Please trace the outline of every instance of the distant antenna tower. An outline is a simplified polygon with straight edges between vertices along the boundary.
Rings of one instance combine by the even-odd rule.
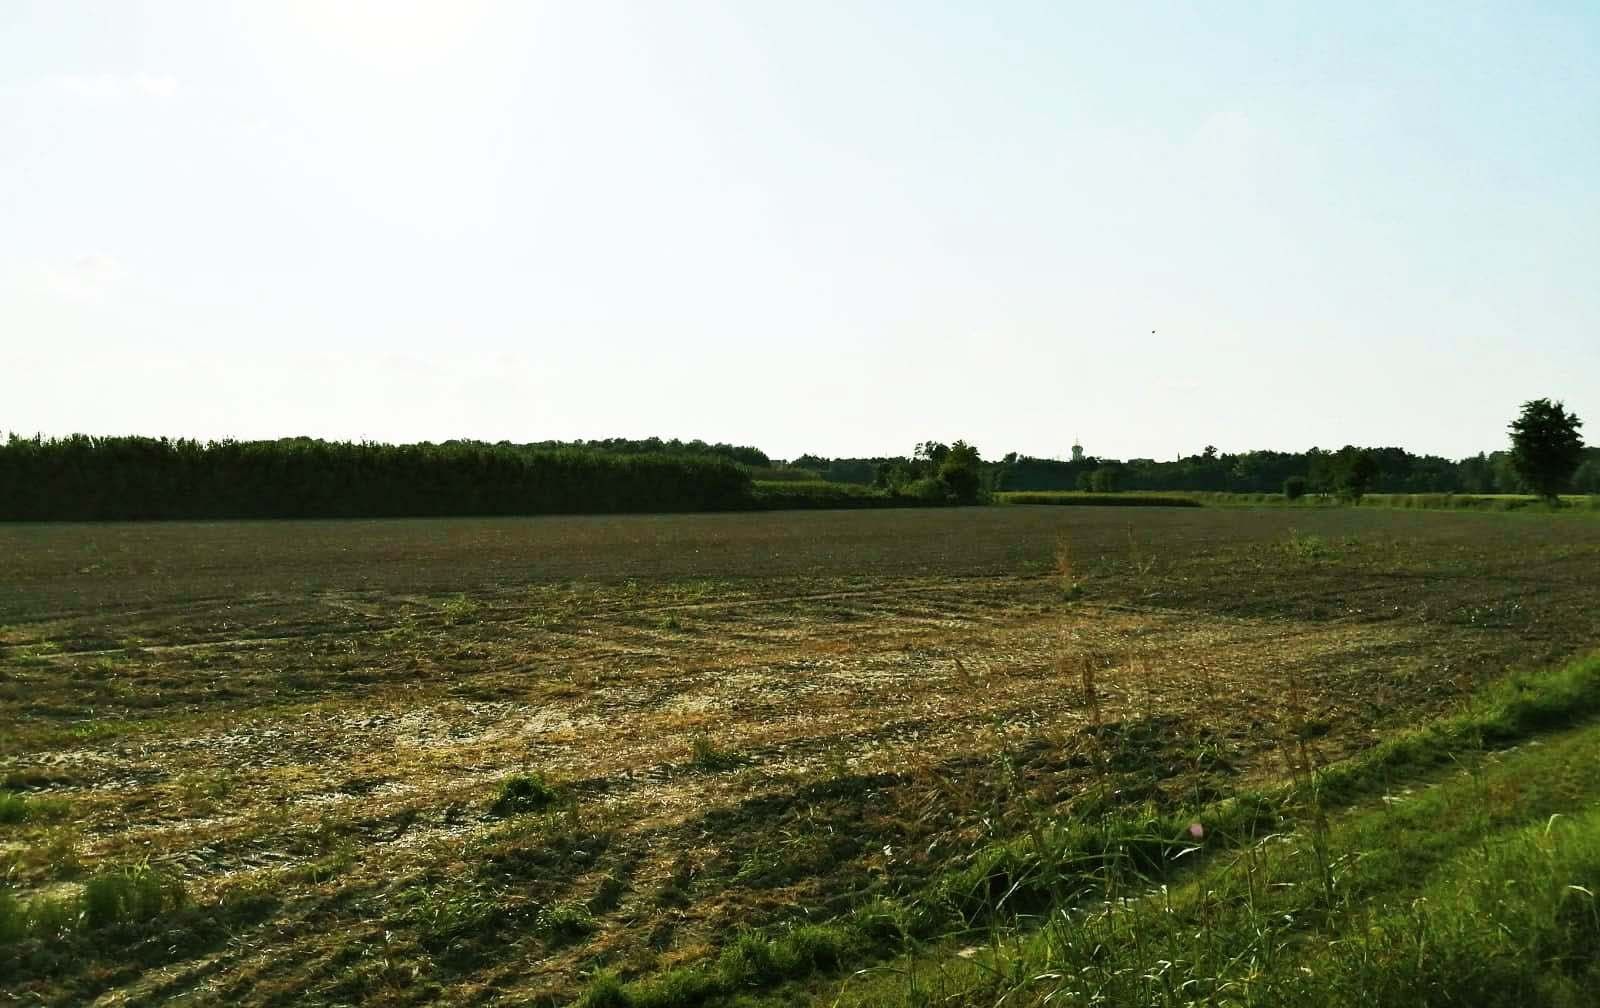
[[[1082,462],[1084,458],[1084,451],[1083,447],[1076,436],[1072,448],[1072,462]]]

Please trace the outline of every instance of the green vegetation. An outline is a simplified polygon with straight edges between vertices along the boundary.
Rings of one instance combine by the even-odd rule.
[[[917,502],[874,487],[851,484],[816,481],[798,481],[778,482],[762,479],[754,483],[754,499],[758,508],[766,510],[824,509],[901,507]]]
[[[463,595],[459,595],[443,602],[440,608],[452,622],[459,624],[474,622],[478,617],[480,608],[477,603]]]
[[[1600,677],[1600,657],[1545,674],[1519,677],[1481,697],[1475,709],[1386,743],[1368,756],[1307,774],[1271,797],[1286,818],[1268,833],[1242,834],[1217,828],[1216,810],[1197,811],[1190,873],[1162,884],[1154,874],[1132,882],[1093,868],[1079,876],[1097,895],[1078,909],[1060,902],[977,939],[977,955],[953,955],[949,945],[845,988],[838,1004],[905,1005],[942,1001],[1033,1004],[1176,1005],[1223,1003],[1254,1006],[1431,1005],[1578,1005],[1591,1003],[1600,971],[1600,779],[1585,771],[1600,755]]]
[[[542,451],[559,451],[574,450],[621,455],[657,455],[723,458],[752,470],[761,470],[773,465],[768,456],[758,448],[721,443],[710,443],[697,439],[687,441],[652,437],[643,439],[610,438],[569,441],[547,441],[531,443],[520,447]]]
[[[513,776],[504,781],[497,796],[489,808],[492,815],[505,817],[544,809],[556,800],[558,793],[537,774]]]
[[[1333,491],[1341,500],[1358,503],[1372,487],[1378,475],[1378,464],[1371,451],[1348,447],[1330,457],[1329,468],[1332,473],[1331,481]]]
[[[1511,464],[1526,485],[1542,497],[1553,502],[1561,492],[1569,488],[1572,477],[1584,459],[1583,443],[1580,433],[1582,422],[1576,415],[1567,412],[1561,403],[1539,398],[1525,403],[1521,413],[1510,427],[1512,444]]]
[[[32,822],[46,822],[64,817],[71,807],[63,799],[42,798],[0,790],[0,824],[18,824]]]
[[[1600,725],[1569,730],[1600,713],[1600,655],[1547,673],[1519,676],[1486,690],[1465,712],[1389,741],[1363,757],[1319,769],[1303,743],[1289,743],[1294,773],[1284,785],[1166,814],[1134,808],[1075,821],[1037,813],[1014,836],[963,855],[921,889],[898,899],[872,898],[830,921],[735,934],[708,960],[628,983],[607,971],[594,976],[578,1004],[678,1008],[769,989],[791,1004],[782,984],[889,957],[895,965],[833,991],[824,984],[816,1001],[860,1005],[923,1005],[930,1001],[1190,1005],[1224,997],[1243,1005],[1441,1004],[1583,1004],[1600,971],[1600,779],[1581,770],[1600,756]],[[1504,756],[1505,748],[1532,740],[1541,743]]]
[[[1109,494],[1078,491],[1021,491],[997,493],[993,497],[994,503],[1097,506],[1214,507],[1283,507],[1313,509],[1329,509],[1349,504],[1367,508],[1396,508],[1410,510],[1455,510],[1460,511],[1549,513],[1552,509],[1548,501],[1528,495],[1410,494],[1364,494],[1359,501],[1342,501],[1333,495],[1214,492],[1192,492],[1177,494],[1137,491]],[[1600,496],[1565,495],[1558,499],[1560,511],[1600,512]]]
[[[1049,492],[1015,492],[995,495],[998,503],[1018,505],[1061,505],[1135,507],[1199,507],[1202,503],[1193,497],[1150,493]]]
[[[71,932],[100,930],[114,925],[146,923],[188,904],[188,896],[182,884],[175,878],[146,867],[101,871],[88,878],[76,894],[62,897],[38,896],[23,901],[0,886],[0,949],[30,939],[49,941]]]
[[[553,451],[471,443],[403,445],[358,444],[292,439],[270,442],[215,442],[74,436],[57,440],[11,437],[0,449],[0,520],[87,520],[348,517],[701,511],[749,508],[751,483],[744,469],[727,459],[667,453],[631,455],[571,448]]]
[[[240,443],[75,436],[56,440],[11,436],[0,448],[0,521],[507,515],[867,508],[986,504],[998,494],[1079,492],[1100,495],[1100,503],[1126,504],[1123,493],[1279,495],[1286,501],[1363,503],[1368,495],[1450,495],[1458,499],[1532,491],[1552,504],[1563,489],[1600,496],[1600,447],[1583,447],[1580,420],[1549,400],[1533,400],[1513,424],[1511,449],[1455,461],[1386,447],[1224,453],[1212,446],[1173,461],[1104,459],[1079,452],[1069,461],[1008,454],[989,462],[967,441],[918,443],[909,457],[832,459],[807,454],[791,463],[775,462],[756,448],[718,443],[621,439],[527,444],[458,442],[399,445],[334,443],[302,438]]]

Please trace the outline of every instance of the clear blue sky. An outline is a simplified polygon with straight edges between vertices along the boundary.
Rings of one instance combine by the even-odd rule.
[[[640,3],[7,2],[0,12],[0,430],[203,436],[523,440],[655,435],[755,443],[776,456],[904,453],[920,440],[967,438],[986,453],[1065,454],[1075,434],[1097,455],[1164,458],[1200,450],[1387,444],[1454,456],[1503,445],[1505,424],[1528,397],[1565,398],[1600,442],[1600,5],[1585,3]]]

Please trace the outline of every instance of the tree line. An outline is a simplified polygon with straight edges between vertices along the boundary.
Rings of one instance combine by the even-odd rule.
[[[462,442],[403,445],[333,442],[301,438],[252,442],[209,442],[129,437],[24,438],[13,435],[0,448],[0,520],[94,520],[387,517],[733,510],[752,506],[752,483],[745,469],[724,457],[676,452],[633,454],[573,447],[547,448]]]
[[[772,461],[766,453],[755,447],[720,443],[709,443],[696,438],[688,441],[652,437],[644,439],[611,438],[569,441],[542,441],[519,446],[530,449],[548,451],[571,449],[611,454],[719,457],[747,466],[760,468],[771,467]],[[500,442],[500,447],[508,446],[509,442]]]
[[[973,470],[984,491],[1162,491],[1280,493],[1292,497],[1314,492],[1356,499],[1366,493],[1547,494],[1564,491],[1600,495],[1600,447],[1584,447],[1577,433],[1582,422],[1546,399],[1529,402],[1511,427],[1512,445],[1507,449],[1454,460],[1432,455],[1416,455],[1398,447],[1311,448],[1304,452],[1254,451],[1226,454],[1209,445],[1198,453],[1166,461],[1147,459],[1116,460],[1089,456],[1076,460],[1045,459],[1012,453],[985,463],[963,442],[963,464]],[[791,463],[828,480],[905,490],[934,475],[948,447],[931,441],[919,445],[910,457],[829,459],[812,453]],[[1554,451],[1553,463],[1532,463],[1529,452]]]
[[[614,439],[524,444],[461,441],[397,445],[293,439],[209,442],[131,437],[8,438],[0,447],[0,520],[97,520],[359,517],[704,511],[793,506],[876,506],[983,503],[993,492],[1054,490],[1281,493],[1290,498],[1319,492],[1356,500],[1366,493],[1600,493],[1600,447],[1583,447],[1580,420],[1550,400],[1533,400],[1510,426],[1510,449],[1454,461],[1392,447],[1220,453],[1213,447],[1177,460],[1039,459],[1012,453],[990,462],[966,441],[918,443],[907,457],[834,460],[808,454],[789,464],[773,463],[760,449],[700,441]],[[838,484],[856,484],[871,491],[841,493]],[[790,484],[780,492],[771,481],[782,478]]]

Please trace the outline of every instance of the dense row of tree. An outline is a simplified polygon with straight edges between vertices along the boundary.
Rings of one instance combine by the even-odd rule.
[[[726,459],[685,453],[624,454],[608,451],[464,443],[404,445],[354,444],[295,438],[268,442],[215,442],[137,438],[12,438],[0,446],[0,520],[72,520],[418,516],[728,510],[752,506],[750,478],[746,470]]]
[[[1209,446],[1200,453],[1164,462],[1146,459],[1116,460],[1087,457],[1077,461],[1036,458],[1010,453],[1000,460],[978,465],[982,487],[996,491],[1097,490],[1201,491],[1278,493],[1297,486],[1302,492],[1356,495],[1363,493],[1528,493],[1536,489],[1517,468],[1511,451],[1484,453],[1457,461],[1430,455],[1414,455],[1398,447],[1363,448],[1348,446],[1335,450],[1316,448],[1297,453],[1270,451],[1222,453]],[[907,458],[829,459],[809,454],[794,462],[833,481],[889,486],[904,485],[927,474],[928,462],[915,454]],[[1600,493],[1600,446],[1582,449],[1582,458],[1571,478],[1560,485],[1576,493]]]
[[[1211,447],[1175,461],[1031,458],[1013,453],[989,463],[967,442],[922,442],[906,458],[830,459],[809,455],[778,467],[758,448],[651,438],[526,444],[465,442],[408,445],[354,444],[301,438],[262,442],[73,437],[54,439],[11,437],[0,446],[0,520],[355,517],[731,510],[762,506],[820,491],[801,482],[785,494],[758,501],[751,479],[823,479],[879,488],[869,503],[973,504],[986,499],[990,491],[1119,490],[1325,493],[1358,500],[1364,493],[1600,493],[1600,449],[1582,446],[1580,420],[1549,400],[1533,400],[1511,425],[1511,450],[1454,461],[1392,447],[1224,454]],[[869,502],[846,493],[841,499],[852,506]]]
[[[609,438],[566,442],[554,441],[535,442],[521,447],[549,451],[568,449],[630,455],[660,455],[714,457],[724,458],[747,466],[768,468],[772,463],[767,454],[758,448],[721,443],[710,443],[697,439],[686,441],[652,437],[645,439]],[[502,447],[510,444],[502,441]]]

